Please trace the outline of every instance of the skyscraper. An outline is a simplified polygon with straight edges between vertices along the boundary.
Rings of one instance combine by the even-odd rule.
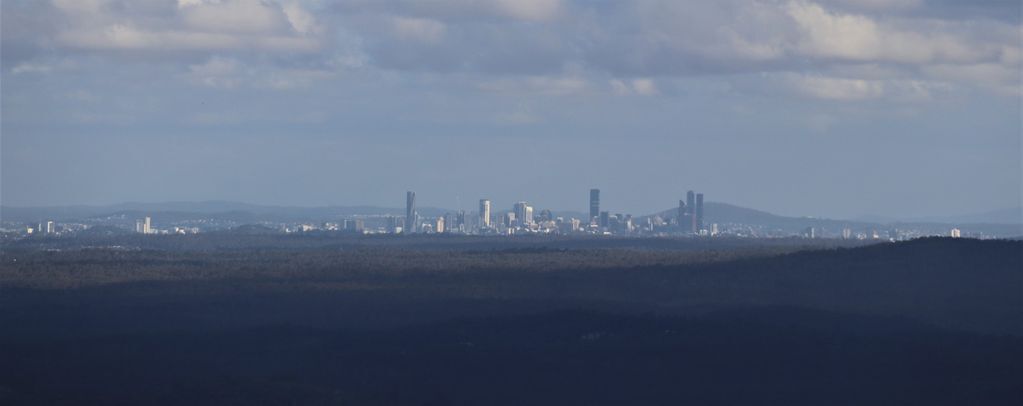
[[[679,227],[683,227],[685,225],[684,221],[687,208],[686,204],[684,200],[680,199],[679,202],[677,214],[677,223]]]
[[[516,220],[518,220],[518,224],[523,225],[523,226],[532,224],[532,207],[526,202],[522,201],[514,204],[513,210],[515,215]]]
[[[600,190],[595,188],[590,190],[589,211],[591,222],[594,219],[599,217],[600,213]]]
[[[688,216],[688,219],[690,232],[694,233],[698,232],[696,215],[695,214],[695,208],[696,204],[695,199],[695,192],[690,189],[687,193],[686,203],[686,207],[685,211]]]
[[[696,204],[695,213],[696,225],[697,229],[696,232],[699,232],[704,229],[704,206],[703,204],[704,200],[704,196],[701,192],[696,195]]]
[[[409,233],[413,233],[417,232],[418,225],[417,224],[416,201],[415,203],[416,197],[415,192],[411,191],[407,191],[406,206],[405,232]]]
[[[491,204],[490,200],[486,199],[481,199],[479,202],[480,229],[489,229],[491,226]]]

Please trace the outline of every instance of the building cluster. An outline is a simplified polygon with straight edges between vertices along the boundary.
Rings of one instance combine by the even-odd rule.
[[[957,228],[940,230],[889,229],[880,232],[875,229],[827,228],[807,227],[801,233],[762,225],[735,223],[706,223],[703,194],[690,190],[678,202],[677,210],[639,217],[602,210],[600,189],[590,189],[588,195],[588,213],[556,213],[548,209],[538,209],[526,201],[518,201],[506,210],[496,209],[490,199],[479,199],[476,211],[459,210],[438,215],[422,216],[417,208],[417,197],[414,191],[407,191],[404,216],[386,215],[358,215],[322,223],[277,223],[263,220],[259,226],[285,233],[301,233],[323,231],[359,234],[404,234],[517,235],[541,234],[546,235],[689,236],[725,236],[743,238],[770,238],[799,236],[805,238],[831,238],[899,241],[934,235],[957,237],[986,238],[985,233],[964,232]],[[45,220],[28,226],[16,225],[17,229],[8,229],[9,223],[0,225],[0,238],[6,239],[39,236],[59,236],[73,235],[98,224],[122,229],[131,227],[131,217],[114,215],[95,219],[91,223],[58,223],[53,220]],[[166,234],[191,234],[203,231],[227,230],[240,225],[215,217],[176,221],[156,229],[150,216],[134,220],[134,232],[143,235]]]
[[[709,229],[704,225],[703,206],[703,194],[689,191],[686,200],[680,200],[678,215],[666,220],[658,216],[644,217],[641,222],[630,214],[614,213],[601,210],[600,189],[590,189],[589,194],[589,215],[585,218],[557,215],[549,209],[537,209],[527,201],[515,202],[510,209],[505,211],[495,210],[490,199],[479,199],[478,211],[470,212],[460,211],[429,218],[420,215],[416,205],[416,193],[410,190],[406,194],[405,218],[390,217],[383,232],[404,234],[425,233],[449,233],[483,235],[550,234],[631,235],[660,232],[706,235],[716,232],[716,225]]]
[[[136,220],[134,231],[140,234],[192,234],[200,232],[198,227],[174,226],[168,229],[157,229],[152,226],[152,217],[147,216]]]

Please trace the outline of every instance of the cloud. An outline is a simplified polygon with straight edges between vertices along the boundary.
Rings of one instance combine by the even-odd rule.
[[[422,18],[396,17],[392,21],[392,26],[395,36],[401,40],[434,43],[441,41],[443,39],[446,29],[445,25],[439,21]]]
[[[655,83],[652,79],[646,78],[639,78],[626,81],[615,79],[608,81],[611,87],[613,92],[618,95],[629,95],[633,94],[640,95],[654,95],[659,93],[659,92]]]
[[[290,26],[286,15],[281,7],[257,0],[209,1],[196,1],[192,0],[184,3],[179,2],[179,7],[183,20],[187,26],[203,31],[249,33],[274,33],[282,31],[286,25]]]
[[[51,39],[57,45],[75,49],[99,51],[144,51],[148,52],[254,50],[305,53],[321,50],[321,40],[316,34],[321,31],[316,20],[297,3],[280,4],[257,0],[181,0],[174,8],[161,7],[159,3],[144,2],[125,4],[109,0],[92,0],[83,2],[60,0],[54,4],[64,22]]]
[[[947,34],[956,27],[949,27],[945,24],[917,24],[915,31],[884,25],[865,15],[845,14],[830,12],[817,4],[800,1],[791,1],[788,6],[788,13],[795,21],[803,35],[796,45],[800,53],[810,56],[858,61],[873,61],[903,63],[927,63],[939,61],[960,62],[976,61],[997,55],[998,49],[983,43],[969,43],[965,37]]]
[[[562,3],[558,0],[495,0],[494,6],[498,14],[518,19],[536,21],[544,21],[553,19],[562,11]]]
[[[797,76],[792,79],[792,83],[797,90],[804,95],[815,98],[831,100],[848,101],[871,99],[878,98],[884,95],[884,86],[880,81],[840,78],[833,78],[814,76]]]
[[[298,89],[307,87],[318,81],[331,77],[334,73],[322,69],[259,67],[248,66],[236,59],[218,56],[214,56],[205,62],[189,66],[189,70],[187,76],[193,83],[212,88],[227,89],[232,89],[244,86],[255,88],[282,90]]]
[[[16,74],[14,75],[29,73],[47,73],[52,71],[54,69],[50,66],[45,64],[36,63],[24,62],[12,68],[11,73]]]
[[[158,60],[176,65],[193,82],[204,83],[190,69],[221,57],[235,61],[240,71],[272,76],[269,72],[291,72],[287,78],[332,77],[319,74],[354,69],[402,74],[438,74],[475,77],[485,91],[568,94],[591,90],[589,83],[606,83],[613,94],[658,95],[657,83],[685,77],[715,77],[728,82],[732,76],[762,74],[800,95],[850,101],[891,97],[910,83],[926,83],[931,96],[951,94],[947,89],[976,88],[996,94],[1014,94],[1020,86],[1021,53],[1019,20],[990,18],[994,11],[969,12],[958,18],[955,11],[980,9],[945,0],[888,0],[760,0],[600,2],[557,0],[438,0],[429,2],[346,0],[181,0],[177,2],[106,0],[53,0],[51,8],[32,3],[4,4],[4,67],[14,74],[47,73],[44,54],[51,58],[100,57],[135,63]],[[217,77],[210,80],[221,88],[231,88],[232,79]],[[311,80],[281,80],[282,87]],[[1012,7],[999,3],[987,8],[1005,11]]]
[[[581,77],[573,76],[527,76],[529,77],[511,78],[507,78],[482,82],[477,85],[478,89],[490,92],[503,93],[534,93],[550,95],[568,95],[581,93],[589,90],[589,84],[587,80]]]
[[[924,4],[924,0],[831,0],[831,2],[839,6],[866,11],[881,11],[904,10],[916,9]]]

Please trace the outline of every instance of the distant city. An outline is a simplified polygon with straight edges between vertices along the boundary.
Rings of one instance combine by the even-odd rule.
[[[243,213],[236,211],[188,215],[173,211],[146,213],[131,211],[61,220],[46,219],[31,223],[4,220],[0,233],[5,240],[39,237],[69,237],[79,235],[109,235],[135,233],[142,235],[190,234],[225,231],[276,233],[344,233],[351,234],[508,236],[525,235],[648,237],[741,238],[828,238],[899,241],[928,236],[987,238],[1011,237],[1017,228],[1002,225],[1001,230],[981,227],[967,231],[954,226],[937,224],[908,224],[892,225],[836,220],[783,217],[719,203],[711,205],[720,212],[709,220],[705,209],[704,194],[689,190],[673,209],[642,216],[612,212],[601,205],[601,189],[593,188],[588,192],[588,212],[556,212],[546,208],[537,209],[528,201],[518,201],[506,209],[497,209],[489,198],[479,199],[477,210],[431,211],[430,215],[423,215],[417,207],[416,191],[406,191],[404,216],[377,208],[333,214],[328,212],[297,219],[283,219],[278,216]],[[164,215],[159,227],[153,225],[155,213]],[[723,211],[740,212],[729,216]],[[316,217],[325,217],[320,221],[310,220]]]

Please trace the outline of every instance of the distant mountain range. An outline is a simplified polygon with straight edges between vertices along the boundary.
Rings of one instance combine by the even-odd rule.
[[[850,220],[809,217],[795,217],[781,216],[766,212],[719,202],[707,202],[704,207],[706,224],[719,223],[724,224],[731,223],[753,225],[790,232],[798,232],[808,227],[835,231],[847,228],[857,231],[872,229],[881,232],[891,228],[904,229],[913,229],[931,232],[943,232],[952,227],[959,227],[974,232],[983,232],[990,235],[1003,236],[1014,236],[1023,235],[1023,220],[1007,215],[1012,210],[1001,210],[970,216],[920,218],[901,221],[892,219],[878,219],[874,221],[863,219]],[[650,215],[658,215],[665,219],[677,217],[677,207]]]
[[[717,223],[722,224],[748,224],[773,229],[792,231],[799,231],[808,227],[825,228],[835,230],[846,228],[861,229],[882,227],[882,224],[871,222],[803,217],[790,217],[777,215],[763,211],[733,205],[719,202],[706,202],[704,206],[704,220],[705,224]],[[650,215],[658,215],[665,219],[675,218],[677,214],[677,208],[673,208]]]
[[[1006,208],[978,213],[974,213],[954,216],[934,216],[916,217],[904,219],[898,219],[881,216],[863,216],[856,220],[884,223],[902,222],[909,223],[943,223],[954,224],[959,223],[976,224],[980,223],[993,224],[1023,224],[1023,208]]]
[[[202,202],[128,203],[110,205],[86,205],[35,207],[22,207],[0,206],[0,221],[32,223],[45,219],[60,221],[84,220],[115,217],[134,219],[148,215],[166,222],[211,218],[243,224],[265,221],[286,222],[316,222],[331,221],[355,215],[374,216],[404,216],[404,208],[391,208],[375,206],[335,206],[307,207],[260,205],[226,201],[206,201]],[[921,218],[902,221],[880,218],[866,218],[851,220],[782,216],[762,211],[719,202],[706,202],[705,207],[705,223],[754,225],[770,229],[798,232],[808,227],[835,230],[850,228],[855,230],[874,229],[881,231],[889,227],[907,228],[911,227],[944,229],[950,226],[983,225],[985,229],[996,230],[996,235],[1020,235],[1023,219],[1018,210],[1008,209],[966,216]],[[422,216],[435,217],[455,210],[421,206],[418,210]],[[674,218],[677,213],[676,207],[638,218],[658,215],[666,219]],[[588,214],[572,211],[554,211],[555,216],[583,218]]]

